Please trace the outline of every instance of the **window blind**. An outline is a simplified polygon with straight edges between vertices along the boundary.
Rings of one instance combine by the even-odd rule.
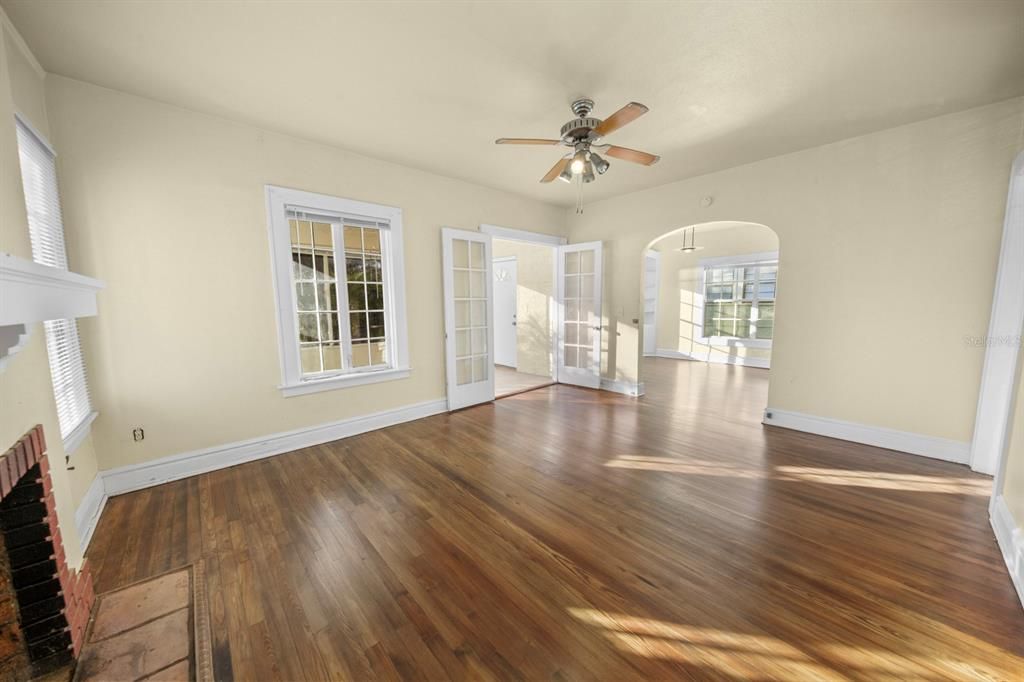
[[[17,136],[23,185],[28,218],[33,259],[37,263],[66,270],[68,266],[66,254],[62,217],[57,184],[55,157],[49,147],[18,118],[17,123]]]
[[[65,439],[90,416],[92,410],[76,321],[68,319],[45,321],[46,341],[62,439]]]
[[[36,263],[66,270],[68,266],[54,155],[50,147],[19,118],[16,123],[20,163],[33,259]],[[62,439],[66,439],[91,416],[92,409],[76,321],[71,319],[45,321],[46,343]]]

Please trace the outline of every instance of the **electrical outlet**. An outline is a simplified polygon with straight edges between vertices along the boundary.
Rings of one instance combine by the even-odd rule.
[[[143,427],[138,427],[132,430],[132,435],[133,441],[138,442],[144,440],[145,436]]]

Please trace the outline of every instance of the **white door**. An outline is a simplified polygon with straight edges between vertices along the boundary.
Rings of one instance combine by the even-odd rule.
[[[652,250],[647,252],[645,256],[644,281],[644,300],[643,339],[645,355],[654,355],[656,351],[656,314],[660,272],[660,253]]]
[[[557,256],[558,346],[558,382],[596,388],[600,386],[602,242],[585,243],[559,246]]]
[[[493,332],[491,241],[491,236],[483,233],[444,228],[442,232],[444,305],[446,348],[446,375],[448,406],[451,410],[493,400],[495,396],[493,370]]]
[[[517,368],[517,261],[515,257],[494,259],[494,356],[496,364],[513,368]]]

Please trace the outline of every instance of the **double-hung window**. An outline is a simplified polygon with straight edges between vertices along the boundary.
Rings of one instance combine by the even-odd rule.
[[[287,396],[408,376],[402,245],[401,209],[289,189],[267,186],[267,194],[272,258],[278,307],[279,337],[283,380],[281,389]]]
[[[36,263],[64,270],[68,268],[61,208],[57,180],[55,154],[49,144],[18,116],[16,124],[20,164],[33,259]],[[61,435],[66,453],[70,454],[87,435],[89,426],[97,414],[92,409],[76,319],[61,319],[44,322],[47,349]]]
[[[777,254],[764,254],[757,257],[742,257],[734,259],[716,259],[704,262],[702,274],[703,309],[702,314],[702,337],[708,343],[725,343],[746,342],[752,345],[770,346],[774,329],[774,315],[778,269]]]

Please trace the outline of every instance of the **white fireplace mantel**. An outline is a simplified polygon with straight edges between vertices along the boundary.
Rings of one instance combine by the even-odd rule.
[[[96,315],[97,311],[96,294],[105,286],[102,281],[75,273],[43,265],[6,253],[0,253],[0,372],[10,357],[22,347],[27,339],[29,326],[34,323],[47,320],[86,317]]]

